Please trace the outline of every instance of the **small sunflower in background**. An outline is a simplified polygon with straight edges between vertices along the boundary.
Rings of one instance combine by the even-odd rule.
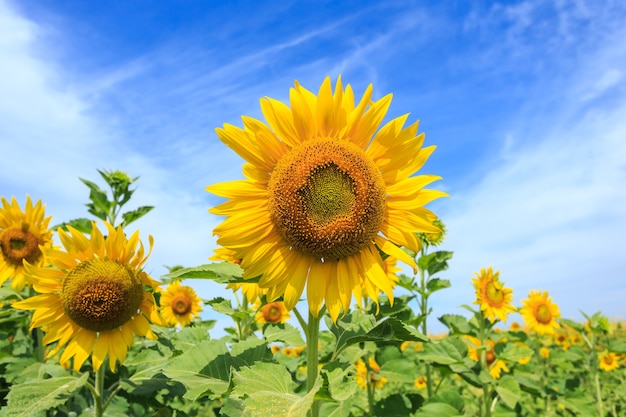
[[[209,211],[227,218],[213,230],[219,245],[235,252],[234,257],[241,260],[244,279],[260,277],[259,286],[266,289],[269,302],[282,297],[289,311],[295,307],[305,288],[310,313],[316,318],[324,305],[334,322],[341,313],[349,310],[353,293],[359,304],[364,287],[375,303],[380,292],[385,293],[393,303],[393,284],[385,271],[379,250],[417,269],[415,262],[400,246],[417,253],[421,247],[417,232],[436,233],[442,231],[432,224],[438,216],[423,206],[447,193],[424,188],[441,177],[433,175],[415,175],[423,166],[434,150],[434,146],[423,147],[425,135],[417,134],[418,122],[404,127],[408,115],[393,119],[381,126],[391,102],[391,94],[377,100],[372,100],[372,85],[368,86],[360,100],[356,100],[351,85],[344,87],[339,77],[334,90],[327,76],[316,94],[296,83],[290,91],[290,106],[272,98],[261,98],[261,110],[266,122],[243,116],[243,128],[227,124],[215,130],[220,139],[246,160],[242,170],[247,179],[216,184],[207,187],[207,191],[228,200]]]
[[[42,293],[13,304],[16,309],[34,310],[30,329],[40,327],[45,334],[43,344],[58,343],[47,354],[48,358],[53,357],[61,351],[60,364],[68,363],[73,357],[73,369],[78,372],[85,361],[91,356],[94,371],[98,370],[108,357],[110,370],[114,373],[117,360],[123,363],[136,335],[156,339],[150,328],[150,322],[161,325],[166,325],[159,313],[152,293],[158,290],[158,283],[150,278],[142,268],[149,256],[139,238],[139,230],[127,238],[123,229],[104,222],[108,233],[106,239],[93,221],[90,238],[68,225],[68,233],[59,228],[58,234],[64,249],[43,248],[43,254],[53,268],[41,267],[25,262],[25,272],[33,284],[34,291]],[[150,253],[153,245],[153,238],[149,235]]]
[[[51,217],[45,217],[45,207],[39,199],[34,206],[30,197],[28,196],[23,212],[14,196],[10,203],[2,196],[2,208],[0,208],[0,286],[11,277],[11,285],[14,290],[21,291],[27,283],[24,271],[23,260],[32,265],[41,266],[45,259],[39,247],[52,247],[52,231],[48,230]]]
[[[290,318],[290,314],[286,307],[284,303],[279,301],[275,301],[260,306],[255,316],[255,319],[258,324],[275,323],[283,323],[287,322]]]
[[[497,357],[495,351],[495,347],[497,343],[491,340],[486,340],[485,353],[486,364],[490,374],[495,379],[500,379],[502,372],[510,372],[505,362]],[[473,361],[480,362],[480,354],[479,349],[482,345],[480,339],[467,335],[464,338],[468,346],[468,355]]]
[[[548,296],[548,291],[541,292],[535,290],[531,290],[527,299],[522,300],[523,307],[520,309],[520,313],[529,329],[541,335],[554,335],[556,329],[561,327],[557,321],[560,316],[559,306],[552,302],[552,298]]]
[[[615,353],[605,350],[598,354],[599,368],[607,372],[614,370],[619,368],[619,361],[618,357]]]
[[[203,310],[202,301],[197,295],[194,289],[188,286],[181,285],[180,281],[176,280],[169,284],[164,292],[161,293],[160,303],[161,305],[160,312],[165,321],[172,326],[177,326],[184,327],[189,325],[195,318],[199,317],[199,312]]]
[[[476,300],[473,304],[478,304],[485,315],[493,324],[496,319],[506,322],[508,314],[516,311],[516,308],[511,304],[513,300],[512,289],[503,287],[505,286],[499,279],[499,271],[493,272],[491,265],[488,269],[482,268],[479,273],[475,273],[476,277],[472,279],[476,292]]]
[[[387,378],[379,375],[380,371],[380,365],[376,362],[374,358],[370,357],[369,356],[367,364],[361,359],[358,359],[355,364],[356,378],[357,383],[362,389],[366,389],[369,382],[376,389],[382,389],[388,381]]]
[[[427,387],[427,377],[425,376],[421,376],[417,378],[416,378],[414,382],[415,387],[419,390],[423,389]]]

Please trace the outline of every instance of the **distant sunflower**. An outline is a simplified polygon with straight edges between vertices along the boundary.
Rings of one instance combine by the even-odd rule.
[[[167,286],[166,291],[161,294],[160,302],[161,306],[160,311],[163,317],[170,325],[184,327],[189,325],[193,319],[199,317],[199,312],[203,310],[202,301],[197,295],[194,289],[188,286],[181,285],[180,281],[175,281]]]
[[[427,377],[425,376],[421,376],[417,378],[416,378],[414,382],[415,387],[419,390],[423,389],[427,387]]]
[[[509,313],[515,312],[515,307],[511,304],[513,299],[512,289],[508,288],[504,288],[503,284],[499,279],[499,271],[493,272],[491,265],[488,269],[481,268],[480,273],[475,273],[476,277],[472,279],[476,292],[476,300],[473,304],[478,304],[485,315],[492,323],[497,319],[506,322]]]
[[[497,357],[495,350],[496,343],[491,340],[486,340],[485,358],[487,367],[490,374],[494,379],[500,379],[502,371],[509,372],[509,370],[505,362]],[[481,347],[481,343],[480,339],[466,335],[464,337],[468,347],[468,355],[473,361],[479,362],[480,360],[479,348]]]
[[[49,358],[64,349],[59,362],[66,363],[73,357],[74,370],[78,371],[87,358],[91,356],[94,370],[98,370],[108,355],[110,368],[113,372],[117,361],[123,363],[135,335],[156,339],[150,328],[150,322],[165,325],[157,310],[152,292],[158,289],[158,283],[150,278],[142,268],[148,257],[145,252],[137,231],[127,239],[121,227],[116,228],[105,222],[108,234],[106,240],[94,221],[90,238],[68,225],[69,234],[59,228],[58,234],[65,251],[45,247],[43,253],[53,267],[49,269],[25,263],[26,274],[32,279],[34,289],[41,294],[13,304],[17,309],[34,310],[30,328],[40,327],[46,334],[43,340],[44,346],[56,342],[56,346],[47,353]],[[149,235],[150,252],[154,241]]]
[[[41,266],[44,260],[39,246],[50,247],[52,244],[52,232],[48,228],[51,217],[44,217],[45,206],[40,200],[33,206],[31,199],[28,195],[23,213],[14,196],[10,203],[2,196],[2,208],[0,208],[0,286],[12,276],[11,286],[14,290],[21,291],[26,283],[23,264],[24,260],[34,265]]]
[[[273,323],[285,323],[290,317],[289,311],[286,308],[283,302],[275,301],[276,302],[271,302],[261,306],[258,310],[255,316],[255,319],[258,324]]]
[[[619,368],[619,362],[618,357],[615,353],[605,350],[598,354],[599,366],[604,371],[608,372]]]
[[[522,300],[523,307],[520,309],[520,313],[530,330],[542,335],[553,335],[560,326],[556,319],[560,317],[559,309],[557,304],[553,303],[551,297],[549,297],[547,291],[542,292],[531,290],[527,299]]]
[[[363,389],[367,389],[368,382],[376,389],[382,389],[388,381],[388,379],[379,375],[380,371],[380,365],[376,362],[374,358],[370,357],[367,364],[361,359],[358,359],[355,364],[356,378],[357,384]]]
[[[270,98],[261,99],[261,109],[267,123],[243,116],[243,129],[227,124],[216,130],[221,140],[248,162],[242,167],[246,180],[226,182],[207,187],[207,191],[229,200],[210,210],[214,214],[228,217],[214,231],[218,244],[235,252],[235,258],[240,259],[245,279],[261,276],[259,285],[266,289],[270,302],[282,296],[288,309],[294,309],[306,285],[309,310],[316,317],[324,303],[333,320],[349,309],[352,293],[360,304],[361,288],[377,288],[369,295],[377,303],[378,292],[382,291],[393,301],[392,283],[385,271],[378,249],[417,269],[414,260],[398,246],[403,246],[415,252],[420,250],[417,232],[437,233],[441,230],[432,224],[437,217],[423,205],[447,194],[423,188],[441,177],[431,175],[414,175],[424,164],[436,147],[423,148],[424,134],[417,135],[418,123],[405,127],[406,115],[392,120],[379,129],[391,101],[391,94],[373,102],[371,84],[366,90],[361,100],[355,104],[353,89],[348,85],[345,90],[339,78],[333,94],[330,78],[325,78],[316,96],[297,82],[290,92],[290,106]]]

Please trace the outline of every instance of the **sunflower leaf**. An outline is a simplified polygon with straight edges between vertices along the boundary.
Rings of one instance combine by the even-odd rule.
[[[521,396],[521,390],[519,384],[513,376],[507,375],[500,379],[496,387],[496,391],[503,402],[508,408],[514,409]]]
[[[263,335],[268,343],[283,342],[292,346],[303,346],[305,343],[299,330],[287,323],[283,324],[268,324],[263,330]]]
[[[142,217],[149,212],[155,207],[153,206],[141,206],[136,209],[122,214],[123,220],[123,226],[126,226]]]
[[[85,373],[79,377],[69,376],[32,380],[17,384],[12,386],[7,396],[8,403],[4,415],[8,417],[15,416],[37,415],[45,411],[63,404],[78,390],[86,385],[90,373]]]
[[[243,280],[243,271],[238,265],[228,262],[217,262],[209,264],[205,264],[194,267],[182,268],[174,271],[161,277],[162,279],[170,281],[176,279],[209,279],[222,284],[235,283],[250,283],[259,282],[256,278],[247,280]]]

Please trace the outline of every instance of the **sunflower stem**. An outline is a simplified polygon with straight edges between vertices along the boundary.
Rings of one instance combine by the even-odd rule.
[[[318,350],[319,332],[320,318],[314,316],[309,310],[309,318],[308,323],[305,328],[307,348],[307,375],[306,384],[307,392],[310,392],[314,387],[318,374]],[[318,417],[319,413],[320,405],[318,401],[314,401],[308,415],[310,417]]]
[[[103,407],[104,387],[104,383],[106,368],[102,363],[100,367],[96,372],[95,377],[95,385],[94,402],[95,408],[94,417],[102,417],[104,411]]]

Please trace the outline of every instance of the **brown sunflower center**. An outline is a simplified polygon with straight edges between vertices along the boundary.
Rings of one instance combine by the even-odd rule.
[[[295,249],[307,255],[322,259],[335,260],[351,256],[359,252],[370,243],[379,231],[384,218],[386,190],[381,174],[371,159],[360,148],[349,142],[342,142],[326,139],[319,139],[306,142],[285,155],[277,164],[268,183],[269,197],[268,205],[272,220],[281,236]]]
[[[490,349],[486,351],[486,362],[489,366],[490,365],[496,360],[496,357],[493,348],[490,348]]]
[[[190,299],[186,295],[181,293],[176,295],[172,298],[171,304],[171,308],[175,315],[185,315],[190,312],[192,308],[192,304]]]
[[[121,326],[137,314],[143,297],[143,285],[135,272],[129,267],[111,260],[101,259],[92,259],[83,262],[70,271],[65,278],[61,294],[61,301],[66,314],[76,323],[86,329],[96,332],[110,330]]]
[[[490,305],[499,306],[503,303],[504,297],[504,293],[502,289],[492,281],[486,285],[486,292],[487,298],[490,304]]]
[[[4,230],[0,236],[0,246],[4,259],[10,263],[17,266],[21,266],[23,259],[32,264],[40,258],[42,254],[38,245],[44,244],[43,240],[34,233],[29,230],[28,224],[25,224],[20,227],[12,227]]]
[[[282,315],[280,307],[277,303],[271,303],[266,305],[262,308],[262,312],[264,320],[269,323],[276,323],[280,322]]]
[[[552,318],[552,314],[550,309],[548,305],[542,304],[540,304],[536,307],[535,312],[535,316],[538,322],[543,324],[547,324],[551,322]]]
[[[603,356],[603,362],[607,365],[612,365],[613,363],[613,356],[609,354],[607,354]]]

